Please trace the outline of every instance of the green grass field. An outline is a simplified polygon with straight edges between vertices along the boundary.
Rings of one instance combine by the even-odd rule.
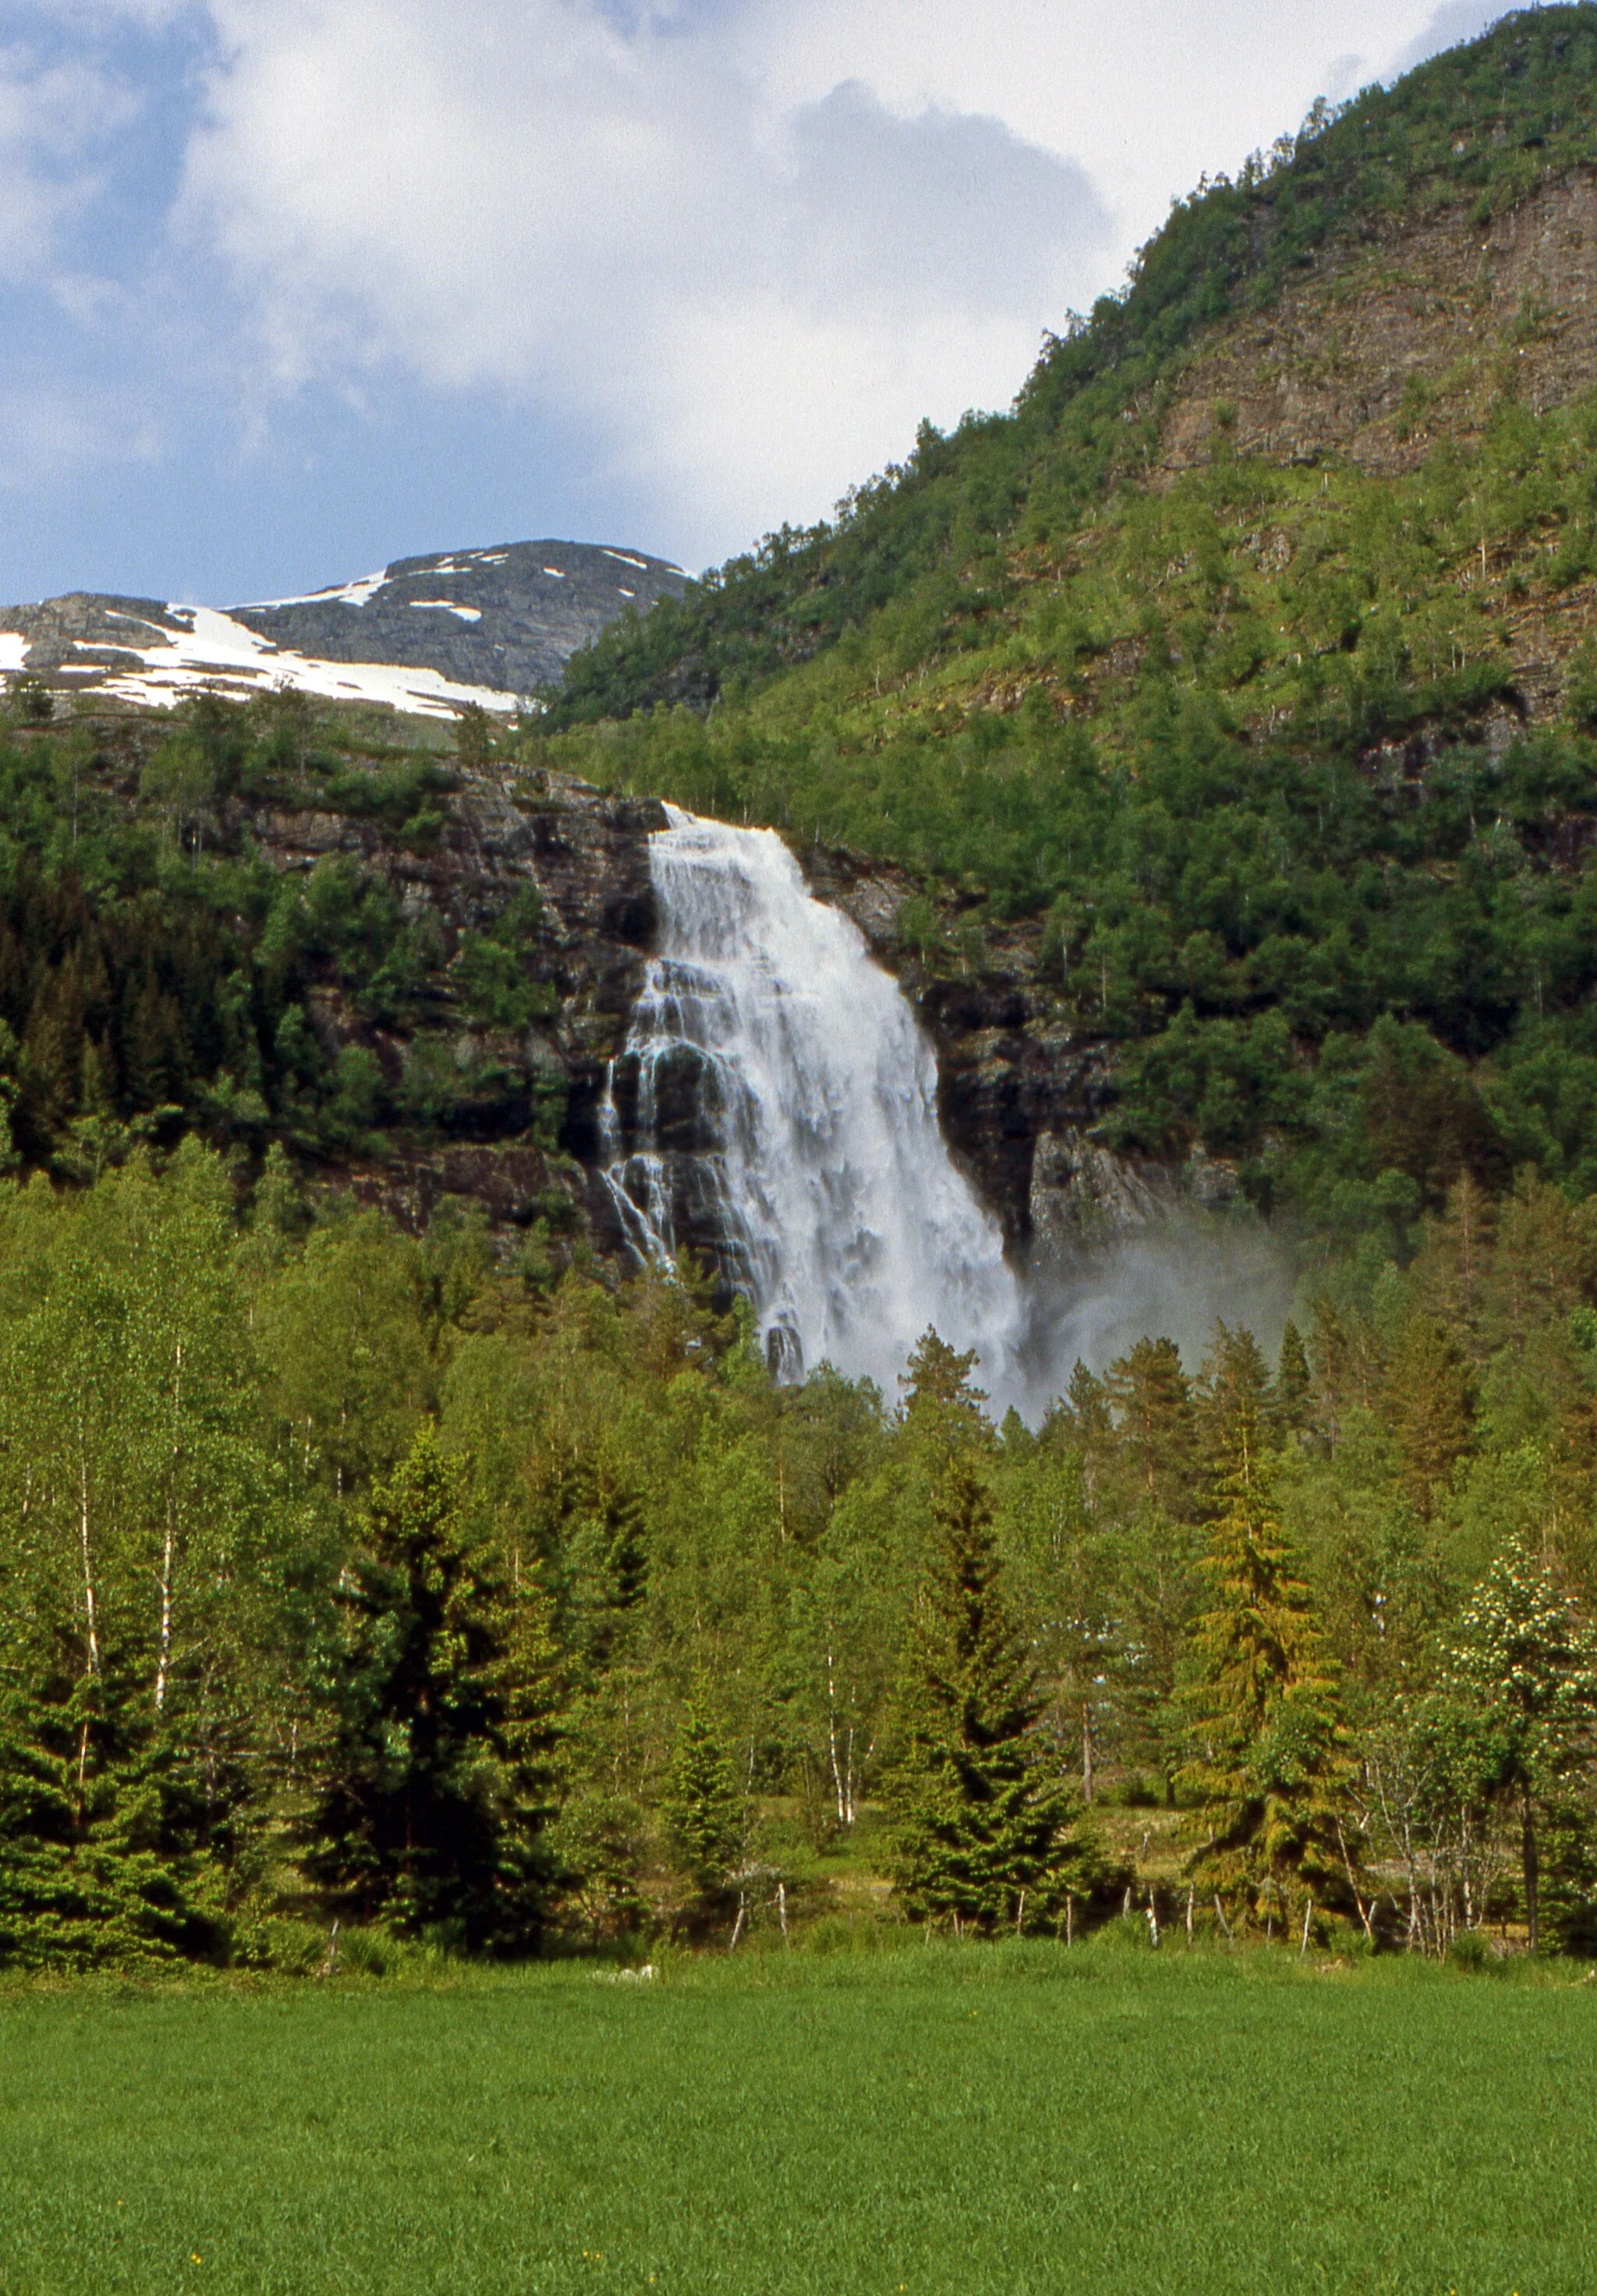
[[[677,1964],[653,1986],[626,1986],[570,1966],[431,1986],[13,1991],[0,1997],[0,2290],[12,2296],[125,2291],[384,2292],[384,2296],[533,2296],[534,2292],[950,2296],[1294,2296],[1301,2290],[1425,2292],[1430,2296],[1587,2296],[1597,2284],[1597,1990],[1533,1972],[1495,1978],[1400,1966],[1320,1970],[1290,1957],[1023,1947]]]

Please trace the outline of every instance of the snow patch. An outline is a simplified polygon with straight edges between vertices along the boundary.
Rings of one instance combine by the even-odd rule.
[[[128,701],[169,708],[201,688],[210,687],[239,700],[284,685],[326,699],[381,703],[409,714],[447,719],[471,702],[506,716],[517,709],[516,695],[450,681],[433,669],[390,664],[328,662],[282,648],[216,609],[172,606],[168,611],[189,625],[161,644],[124,650],[141,667],[114,673],[102,680],[102,691]]]
[[[20,670],[24,667],[29,648],[29,641],[18,633],[0,632],[0,672],[13,672]]]
[[[621,552],[602,545],[603,554],[609,555],[614,559],[643,570],[647,570],[647,561],[632,554]]]
[[[618,586],[618,594],[625,598],[631,600],[635,598],[635,592],[621,586]]]
[[[422,600],[412,599],[406,602],[410,607],[422,610],[446,611],[468,622],[476,622],[481,619],[481,610],[469,606],[462,605],[447,600]]]
[[[388,569],[342,585],[310,594],[261,602],[250,602],[244,611],[265,611],[303,604],[340,603],[363,608],[376,592],[388,583]]]
[[[566,576],[562,570],[556,569],[545,566],[541,570],[545,574],[554,578],[565,579]]]

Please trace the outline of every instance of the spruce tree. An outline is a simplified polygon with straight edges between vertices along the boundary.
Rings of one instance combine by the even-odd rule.
[[[734,1766],[721,1734],[707,1677],[696,1676],[682,1718],[672,1768],[669,1817],[680,1856],[692,1884],[700,1915],[712,1917],[725,1899],[743,1851],[746,1824],[744,1799],[738,1788]]]
[[[966,1455],[949,1461],[936,1494],[930,1558],[913,1617],[900,1705],[901,1747],[891,1783],[894,1881],[908,1908],[916,1918],[946,1918],[986,1931],[1051,1915],[1061,1897],[1067,1864],[1076,1852],[1065,1832],[1075,1803],[1036,1728],[1042,1707],[1033,1667],[1011,1621],[1004,1594],[987,1490],[974,1462]]]
[[[333,1688],[338,1723],[325,1784],[314,1821],[310,1869],[344,1911],[413,1932],[440,1924],[473,1948],[523,1952],[537,1945],[555,1879],[545,1832],[556,1806],[561,1733],[555,1656],[545,1597],[532,1575],[507,1573],[491,1548],[471,1542],[462,1525],[458,1473],[427,1427],[391,1479],[372,1493],[361,1545],[339,1592],[346,1622]]]
[[[1421,1515],[1429,1520],[1455,1464],[1472,1447],[1472,1384],[1469,1366],[1449,1332],[1429,1316],[1411,1315],[1398,1331],[1386,1363],[1384,1415],[1400,1454],[1402,1488]]]
[[[1105,1382],[1107,1396],[1117,1414],[1120,1447],[1139,1497],[1179,1516],[1190,1511],[1194,1484],[1194,1425],[1192,1393],[1175,1343],[1168,1339],[1143,1339],[1110,1366]]]
[[[1267,1363],[1251,1332],[1241,1326],[1233,1331],[1219,1319],[1196,1387],[1196,1423],[1200,1446],[1215,1473],[1223,1482],[1249,1446],[1256,1457],[1273,1408],[1274,1396]]]
[[[1307,1352],[1298,1324],[1290,1318],[1284,1327],[1274,1385],[1273,1411],[1275,1426],[1282,1438],[1289,1439],[1303,1435],[1309,1429],[1313,1409],[1313,1387]]]
[[[1351,1771],[1335,1676],[1311,1615],[1307,1590],[1292,1577],[1283,1532],[1265,1503],[1258,1475],[1257,1416],[1244,1408],[1234,1423],[1233,1464],[1224,1480],[1224,1509],[1215,1524],[1204,1563],[1212,1596],[1193,1638],[1200,1674],[1188,1693],[1196,1754],[1184,1771],[1184,1782],[1201,1804],[1206,1836],[1192,1860],[1193,1868],[1257,1910],[1281,1910],[1295,1891],[1318,1896],[1335,1887],[1342,1870],[1337,1826],[1339,1797]]]

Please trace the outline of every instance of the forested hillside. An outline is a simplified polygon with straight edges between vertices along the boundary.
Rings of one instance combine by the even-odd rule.
[[[190,1143],[157,1178],[137,1160],[78,1193],[0,1187],[0,1962],[46,1967],[182,1959],[314,1970],[340,1919],[355,1967],[380,1970],[408,1940],[444,1950],[796,1934],[816,1920],[1077,1931],[1127,1901],[1247,1936],[1299,1931],[1442,1954],[1514,1923],[1534,1946],[1585,1948],[1597,1932],[1589,1793],[1597,1650],[1579,1607],[1597,1594],[1597,1209],[1527,1179],[1495,1216],[1465,1180],[1408,1270],[1336,1279],[1270,1365],[1247,1332],[1219,1328],[1198,1376],[1151,1339],[1097,1377],[1081,1367],[1040,1430],[990,1423],[962,1358],[927,1334],[895,1398],[821,1370],[801,1387],[774,1387],[743,1318],[714,1318],[686,1282],[555,1277],[536,1249],[507,1259],[459,1212],[408,1239],[373,1211],[311,1221],[278,1151],[243,1221],[222,1161]]]
[[[1115,1084],[1100,1136],[1116,1148],[1236,1159],[1253,1197],[1320,1225],[1378,1220],[1373,1189],[1434,1209],[1461,1169],[1495,1191],[1525,1163],[1584,1193],[1595,1182],[1592,826],[1597,819],[1597,608],[1590,463],[1597,434],[1597,10],[1542,8],[1334,114],[1323,110],[1233,182],[1203,185],[1142,253],[1126,291],[1050,343],[1011,414],[921,435],[912,455],[807,535],[784,532],[646,618],[623,620],[569,668],[543,755],[594,778],[905,862],[930,890],[900,919],[904,961],[975,975],[1021,966],[1059,1034],[1102,1047]],[[1348,1139],[1383,1097],[1395,1115],[1387,1138],[1348,1155]],[[1375,1072],[1402,1070],[1401,1109]]]
[[[500,735],[470,717],[449,758],[284,697],[56,724],[23,681],[0,748],[0,1963],[30,1969],[176,1962],[375,1973],[408,1955],[831,1939],[899,1922],[1075,1935],[1113,1916],[1459,1958],[1597,1944],[1597,9],[1544,8],[1331,117],[1177,209],[1126,290],[1051,343],[1012,412],[934,436],[840,512],[606,634],[538,722]],[[777,1385],[746,1306],[711,1297],[702,1271],[605,1259],[581,1192],[651,932],[649,803],[600,799],[569,776],[786,829],[818,886],[852,902],[946,1046],[944,1124],[965,1152],[989,1135],[1022,1244],[1036,1149],[1225,1166],[1297,1248],[1298,1307],[1278,1353],[1223,1323],[1196,1362],[1156,1331],[1099,1368],[1077,1364],[1038,1427],[993,1418],[966,1357],[928,1331],[891,1395],[823,1366]]]

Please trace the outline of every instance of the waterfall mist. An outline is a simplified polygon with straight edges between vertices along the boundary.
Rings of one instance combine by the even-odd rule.
[[[1173,1223],[1069,1268],[1053,1267],[1022,1284],[1004,1259],[1001,1229],[950,1159],[938,1122],[936,1062],[908,1004],[848,917],[810,895],[793,856],[773,831],[741,830],[667,808],[669,826],[649,840],[660,936],[602,1110],[602,1170],[626,1236],[638,1256],[668,1263],[685,1246],[712,1259],[726,1285],[749,1298],[774,1371],[792,1379],[827,1358],[848,1376],[871,1376],[891,1398],[911,1348],[930,1324],[956,1349],[975,1349],[993,1402],[1036,1419],[1061,1388],[1078,1354],[1097,1367],[1146,1332],[1167,1334],[1198,1355],[1216,1313],[1279,1330],[1290,1285],[1266,1238]]]

